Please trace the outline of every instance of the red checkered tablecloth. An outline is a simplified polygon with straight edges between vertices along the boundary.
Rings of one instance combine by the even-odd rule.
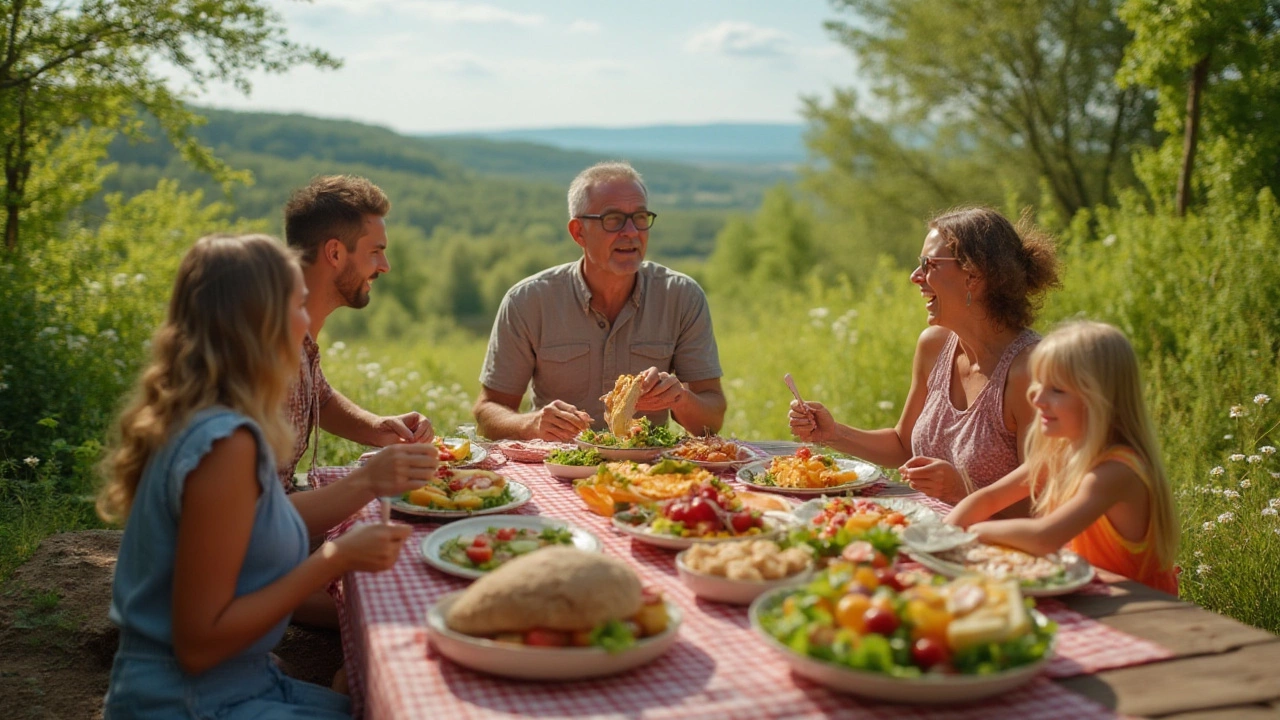
[[[594,532],[612,555],[628,560],[648,586],[656,587],[685,611],[677,645],[655,662],[622,675],[591,681],[544,684],[497,679],[462,668],[437,655],[427,642],[425,618],[428,605],[444,594],[464,588],[468,582],[433,570],[419,557],[421,539],[441,525],[412,520],[417,527],[395,568],[380,574],[352,573],[344,579],[340,605],[346,665],[357,713],[369,718],[548,716],[567,717],[722,718],[889,717],[987,720],[992,717],[1047,718],[1111,718],[1112,712],[1042,677],[1016,691],[994,699],[959,707],[904,706],[878,703],[836,693],[791,674],[786,663],[760,641],[750,629],[745,608],[698,600],[680,581],[674,569],[674,553],[649,546],[613,532],[607,519],[590,514],[568,484],[550,477],[540,465],[508,463],[501,472],[533,489],[534,499],[518,512],[558,517]],[[1165,650],[1089,619],[1052,600],[1043,607],[1060,625],[1059,656],[1050,666],[1051,676],[1064,677],[1168,657]],[[328,482],[348,471],[343,468],[313,470],[313,481]],[[377,503],[370,503],[353,522],[378,522]],[[932,505],[933,499],[913,497]]]

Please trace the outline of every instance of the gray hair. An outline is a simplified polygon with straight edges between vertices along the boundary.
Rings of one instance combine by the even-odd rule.
[[[603,183],[623,179],[633,181],[640,187],[647,201],[648,191],[641,175],[626,161],[603,161],[581,171],[572,182],[568,191],[568,209],[570,219],[586,212],[590,201],[589,195],[592,188]]]

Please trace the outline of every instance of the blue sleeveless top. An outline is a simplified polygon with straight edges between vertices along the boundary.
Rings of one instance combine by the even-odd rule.
[[[257,501],[250,540],[236,586],[236,597],[246,595],[274,582],[304,561],[309,551],[309,538],[304,522],[286,496],[276,476],[275,457],[260,428],[248,417],[224,407],[211,407],[199,412],[156,453],[144,468],[124,532],[114,577],[110,619],[121,627],[122,637],[131,637],[173,658],[172,607],[174,566],[185,481],[217,440],[228,437],[241,427],[249,428],[257,442],[256,476],[262,493]],[[289,621],[288,616],[228,663],[251,656],[264,656],[281,640]]]

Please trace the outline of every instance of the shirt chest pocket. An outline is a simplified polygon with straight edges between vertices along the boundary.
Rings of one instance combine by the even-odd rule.
[[[669,372],[671,368],[674,346],[674,342],[636,342],[630,346],[629,372],[634,374],[646,370],[650,367],[654,367],[663,372]]]
[[[554,399],[560,399],[576,404],[575,400],[583,388],[588,386],[591,373],[591,345],[587,343],[572,343],[538,348],[534,382],[536,399],[544,403]]]

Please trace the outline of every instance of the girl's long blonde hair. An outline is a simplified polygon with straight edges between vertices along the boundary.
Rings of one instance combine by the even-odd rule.
[[[97,501],[98,512],[107,521],[123,521],[128,515],[147,461],[197,412],[218,404],[242,413],[257,422],[277,456],[288,456],[295,437],[283,414],[288,389],[299,368],[299,349],[292,344],[290,298],[299,279],[296,255],[267,235],[211,235],[199,239],[185,255],[178,270],[166,318],[152,339],[152,360],[139,379],[133,395],[120,415],[118,430],[104,464],[106,480]]]
[[[1030,359],[1033,381],[1028,392],[1032,397],[1043,386],[1057,387],[1080,395],[1086,411],[1084,442],[1077,452],[1068,439],[1044,437],[1038,422],[1029,429],[1025,452],[1030,477],[1039,480],[1032,485],[1033,510],[1041,516],[1062,505],[1077,492],[1085,475],[1094,467],[1102,454],[1113,445],[1124,445],[1135,451],[1147,470],[1142,477],[1150,498],[1150,535],[1160,567],[1171,567],[1177,555],[1178,531],[1171,491],[1162,465],[1158,443],[1143,397],[1136,355],[1126,337],[1112,325],[1089,321],[1075,321],[1055,329],[1038,344]]]

